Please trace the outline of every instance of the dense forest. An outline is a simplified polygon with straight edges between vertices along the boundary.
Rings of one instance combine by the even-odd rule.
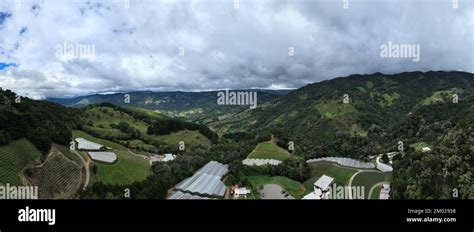
[[[2,90],[0,87],[0,145],[8,144],[10,141],[25,137],[29,139],[39,150],[45,153],[49,150],[52,143],[55,143],[69,146],[72,136],[72,129],[78,126],[74,118],[78,110],[67,108],[57,104],[41,101],[35,101],[24,97],[20,97],[9,90]]]
[[[269,102],[260,107],[237,114],[232,118],[211,124],[211,128],[224,128],[233,132],[232,136],[242,136],[246,134],[260,134],[270,131],[283,138],[281,141],[294,141],[296,154],[306,159],[327,156],[349,157],[368,161],[370,156],[399,150],[399,144],[402,143],[405,150],[402,161],[395,163],[393,198],[446,198],[451,195],[451,190],[456,188],[460,191],[459,197],[472,198],[474,183],[472,176],[473,171],[472,152],[472,140],[468,139],[474,124],[474,74],[462,72],[431,72],[411,72],[389,75],[378,73],[367,75],[353,75],[308,85]],[[434,150],[431,154],[425,156],[411,148],[418,143],[428,144]],[[442,182],[427,173],[442,173],[447,169],[448,175]],[[461,140],[456,138],[464,138],[465,146],[457,145]],[[436,187],[432,185],[433,181],[438,181]],[[280,146],[284,147],[287,142],[281,142]],[[462,164],[454,161],[463,160]],[[420,166],[414,169],[413,164]],[[431,158],[438,162],[430,162]]]

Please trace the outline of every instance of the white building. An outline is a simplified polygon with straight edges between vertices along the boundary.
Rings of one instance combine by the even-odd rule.
[[[314,191],[310,193],[303,197],[303,199],[321,199],[325,198],[326,194],[328,193],[329,187],[334,180],[333,178],[325,175],[322,175],[314,184]]]
[[[165,155],[164,153],[164,158],[161,160],[164,162],[166,162],[174,160],[176,157],[177,156],[170,153],[166,153]]]
[[[117,159],[117,155],[113,152],[105,152],[99,151],[101,152],[88,152],[88,153],[92,160],[107,163],[114,163]]]
[[[239,187],[241,188],[234,189],[234,196],[238,197],[238,196],[242,195],[246,195],[251,193],[251,190],[245,187]]]
[[[377,169],[383,172],[389,172],[393,171],[393,167],[389,165],[383,163],[377,162]]]
[[[76,138],[75,140],[77,143],[77,148],[80,150],[85,150],[96,151],[104,150],[108,149],[104,146],[100,144],[87,140],[83,138]]]

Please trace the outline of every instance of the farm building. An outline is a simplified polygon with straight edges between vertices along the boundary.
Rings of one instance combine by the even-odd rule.
[[[77,143],[77,147],[79,150],[92,151],[98,151],[105,150],[108,149],[104,146],[100,144],[93,142],[90,141],[83,138],[76,138],[75,140]]]
[[[329,187],[334,180],[333,178],[326,175],[322,175],[314,184],[314,191],[310,193],[303,197],[303,199],[322,199],[325,197],[329,190]]]
[[[278,165],[283,162],[278,160],[272,159],[251,159],[247,158],[242,161],[243,164],[245,165],[254,166],[252,165],[260,166],[269,164],[270,165]]]
[[[233,185],[231,189],[231,194],[232,194],[236,197],[242,196],[240,195],[246,196],[246,195],[251,193],[251,190],[245,187],[241,187],[238,185]]]
[[[110,163],[114,163],[117,159],[117,155],[113,152],[88,152],[88,153],[92,160],[101,162]]]
[[[308,163],[320,161],[324,161],[333,162],[338,164],[342,166],[357,168],[370,169],[374,168],[376,166],[372,163],[368,162],[364,162],[353,159],[340,157],[324,157],[320,158],[310,159],[306,161]]]
[[[376,168],[377,166],[377,169],[383,172],[389,172],[393,171],[393,170],[392,166],[378,162]]]
[[[210,161],[200,169],[192,176],[182,181],[175,186],[176,191],[177,190],[185,193],[189,193],[193,195],[213,197],[223,197],[226,191],[226,187],[222,181],[221,182],[222,177],[228,173],[228,166],[215,161]]]
[[[176,157],[177,156],[170,153],[166,153],[165,155],[164,153],[164,158],[161,160],[164,162],[166,162],[174,160]]]

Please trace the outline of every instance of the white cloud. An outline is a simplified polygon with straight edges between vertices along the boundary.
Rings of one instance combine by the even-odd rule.
[[[76,0],[72,1],[54,0],[23,0],[21,9],[16,9],[12,0],[0,2],[0,12],[9,12],[11,16],[5,19],[0,28],[0,62],[19,64],[0,71],[0,86],[37,98],[88,94],[92,93],[137,90],[200,90],[231,88],[292,88],[329,78],[357,73],[386,72],[390,73],[417,70],[423,71],[435,69],[474,71],[473,58],[474,2],[461,1],[458,9],[454,9],[444,1],[427,1],[391,0],[387,1],[351,0],[349,9],[343,9],[342,2],[327,0],[258,0],[241,0],[239,9],[234,9],[234,1],[208,0],[193,1],[183,0],[168,1],[144,0],[131,0],[130,8],[125,8],[121,0]],[[420,44],[422,56],[420,61],[380,59],[378,47],[389,41]],[[66,42],[72,44],[91,44],[95,46],[95,60],[60,60],[55,54],[55,47]],[[295,47],[295,57],[288,56],[288,47]],[[179,47],[184,47],[185,55],[181,57]],[[26,27],[27,31],[20,36],[20,30]],[[35,4],[40,7],[32,9]]]

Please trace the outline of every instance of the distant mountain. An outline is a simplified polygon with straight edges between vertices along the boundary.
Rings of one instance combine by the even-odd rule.
[[[162,92],[143,91],[139,92],[119,93],[105,95],[99,94],[70,98],[49,98],[48,101],[71,107],[82,107],[87,105],[101,103],[105,102],[120,106],[130,106],[154,110],[162,114],[173,117],[182,117],[193,121],[206,122],[218,119],[216,117],[224,117],[228,114],[239,112],[249,107],[247,106],[223,106],[217,104],[218,95],[218,91],[198,92],[183,92],[179,91],[173,92]],[[248,91],[257,92],[258,100],[258,104],[262,104],[270,100],[285,94],[289,90],[234,90],[237,91]],[[129,94],[130,98],[129,104],[125,100],[125,94]]]

